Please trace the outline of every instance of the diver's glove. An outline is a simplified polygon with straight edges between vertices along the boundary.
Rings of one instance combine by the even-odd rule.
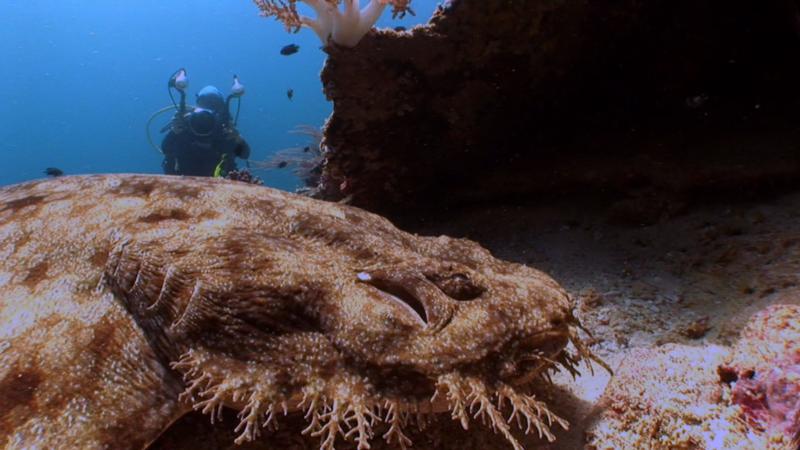
[[[249,159],[251,153],[249,144],[245,140],[239,136],[237,136],[237,145],[234,149],[234,153],[238,158],[243,159]]]

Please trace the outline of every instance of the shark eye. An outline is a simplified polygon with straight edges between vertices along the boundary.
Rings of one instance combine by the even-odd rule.
[[[370,274],[366,272],[358,272],[357,279],[362,282],[372,286],[378,290],[385,298],[398,304],[411,313],[423,324],[428,324],[428,316],[424,304],[411,292],[401,283],[379,277],[374,277]]]
[[[477,299],[485,292],[486,289],[476,284],[470,279],[468,275],[460,273],[455,273],[446,275],[432,274],[426,274],[426,278],[437,286],[440,290],[453,299],[460,301],[469,301]]]

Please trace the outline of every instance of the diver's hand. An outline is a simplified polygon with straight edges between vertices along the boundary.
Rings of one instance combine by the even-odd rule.
[[[250,153],[250,148],[246,141],[239,137],[237,146],[234,150],[234,153],[238,158],[243,159],[249,159]]]

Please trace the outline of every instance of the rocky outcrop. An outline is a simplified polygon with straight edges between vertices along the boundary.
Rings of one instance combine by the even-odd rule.
[[[800,169],[794,143],[798,141],[794,111],[800,102],[799,75],[798,6],[791,0],[769,0],[762,2],[710,0],[669,2],[628,0],[587,2],[553,0],[532,2],[452,0],[436,12],[428,25],[401,33],[385,30],[368,34],[355,49],[328,48],[329,57],[322,74],[325,92],[335,105],[326,129],[327,157],[318,195],[332,200],[352,196],[352,204],[390,213],[409,206],[444,205],[502,199],[539,199],[564,193],[606,190],[615,195],[622,192],[633,202],[659,204],[650,198],[666,192],[681,197],[733,188],[745,192],[794,182]]]
[[[736,413],[723,402],[723,387],[718,380],[716,368],[728,354],[728,349],[718,346],[696,347],[668,344],[654,349],[633,349],[626,355],[600,401],[601,414],[597,423],[588,433],[590,449],[599,450],[630,449],[708,449],[716,448],[741,449],[755,448],[746,437],[747,431],[737,418]]]
[[[621,448],[706,449],[718,448],[747,450],[757,448],[780,450],[796,450],[800,437],[800,307],[796,305],[773,305],[754,315],[746,326],[733,350],[715,345],[698,347],[670,344],[650,349],[634,349],[624,358],[598,404],[598,419],[588,432],[589,447],[596,450]]]
[[[755,316],[743,331],[730,362],[721,368],[720,373],[725,380],[733,384],[732,402],[740,406],[747,421],[757,429],[773,437],[772,441],[800,441],[800,305],[773,305]]]

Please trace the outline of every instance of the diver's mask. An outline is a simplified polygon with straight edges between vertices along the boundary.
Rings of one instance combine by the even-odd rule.
[[[218,114],[209,109],[203,108],[196,108],[185,116],[190,131],[196,136],[204,137],[212,135],[217,128],[219,123]]]

